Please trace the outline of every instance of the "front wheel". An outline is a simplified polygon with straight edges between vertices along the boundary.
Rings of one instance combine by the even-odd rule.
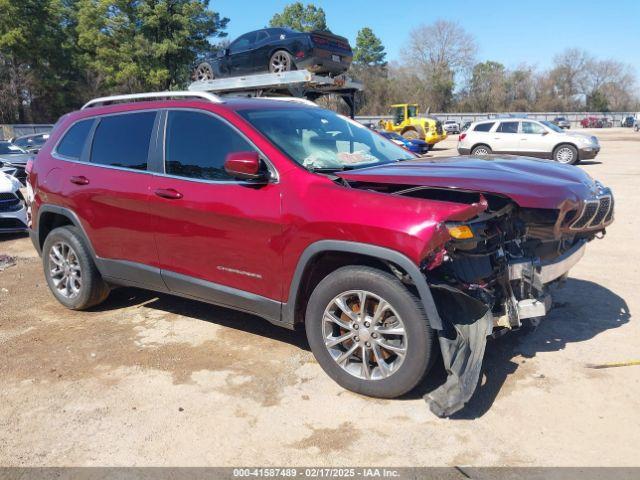
[[[553,153],[553,159],[559,163],[572,165],[578,162],[578,152],[576,148],[572,145],[564,144],[566,145],[561,145],[556,148]]]
[[[427,373],[433,355],[434,335],[419,298],[409,290],[394,275],[371,267],[349,266],[336,270],[323,279],[313,291],[306,310],[305,325],[308,340],[312,351],[319,364],[330,377],[344,388],[365,395],[384,398],[391,398],[399,396],[414,388]]]
[[[195,81],[204,81],[213,80],[215,77],[212,66],[206,62],[202,62],[194,69],[193,77]]]

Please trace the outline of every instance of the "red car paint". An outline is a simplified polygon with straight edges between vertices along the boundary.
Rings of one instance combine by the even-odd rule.
[[[298,260],[306,247],[320,240],[345,240],[384,247],[402,253],[418,266],[432,251],[437,253],[450,236],[443,222],[450,220],[462,221],[474,217],[487,206],[481,202],[471,205],[393,195],[339,185],[326,176],[312,173],[294,163],[240,116],[235,112],[242,108],[279,107],[278,102],[251,99],[230,101],[220,104],[198,101],[157,101],[92,108],[73,113],[62,118],[39,154],[29,178],[35,195],[31,211],[35,222],[41,205],[56,205],[76,213],[98,257],[138,263],[253,293],[274,300],[286,302]],[[112,113],[165,108],[187,108],[212,112],[227,120],[248,137],[265,155],[278,173],[278,181],[256,188],[232,183],[213,184],[137,171],[112,169],[90,164],[58,160],[51,155],[52,148],[70,125],[79,119]],[[587,198],[592,181],[578,169],[535,160],[507,160],[483,161],[464,157],[445,160],[419,160],[340,173],[341,178],[356,181],[438,186],[499,193],[511,197],[522,206],[556,208],[561,201]],[[85,177],[87,185],[74,184],[73,177]]]

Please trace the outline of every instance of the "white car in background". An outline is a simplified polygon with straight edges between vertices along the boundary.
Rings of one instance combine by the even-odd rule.
[[[443,127],[447,134],[459,134],[460,132],[460,124],[457,122],[453,120],[447,120],[443,122]]]
[[[484,120],[472,123],[468,129],[460,135],[458,143],[458,152],[462,155],[471,155],[508,154],[551,159],[564,164],[576,164],[582,160],[595,158],[600,151],[600,147],[597,137],[590,135],[565,131],[549,121],[540,121],[524,118],[510,118]]]
[[[18,179],[13,176],[13,172],[8,168],[0,170],[0,234],[6,233],[19,232],[27,230],[27,209],[24,198],[20,190],[21,184]]]

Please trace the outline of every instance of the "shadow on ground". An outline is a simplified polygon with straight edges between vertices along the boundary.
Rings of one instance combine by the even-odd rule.
[[[553,352],[563,350],[567,344],[588,341],[604,331],[616,328],[628,322],[631,315],[624,299],[608,289],[592,282],[570,278],[563,287],[552,291],[554,302],[553,310],[541,322],[537,327],[525,327],[499,338],[488,340],[480,378],[485,380],[478,387],[468,404],[450,418],[466,420],[478,418],[488,412],[509,377],[517,372],[520,365],[514,357],[534,358],[538,352]],[[412,392],[407,398],[418,398],[440,386],[447,376],[442,365],[439,361],[430,378]]]
[[[241,331],[262,336],[280,342],[284,342],[303,350],[310,351],[304,331],[292,331],[282,327],[274,325],[259,317],[238,311],[175,296],[131,288],[118,288],[112,291],[107,301],[91,310],[96,311],[106,311],[128,307],[138,304],[144,304],[145,307],[204,321]]]
[[[568,343],[588,341],[603,332],[621,326],[629,321],[630,313],[625,300],[606,288],[589,281],[569,279],[563,287],[553,291],[554,308],[537,328],[525,327],[497,339],[488,340],[481,376],[484,380],[464,409],[453,415],[452,419],[473,419],[483,416],[491,407],[509,376],[515,374],[519,367],[514,357],[534,358],[538,352],[551,352],[563,350]],[[108,300],[95,310],[109,310],[128,307],[135,304],[143,304],[147,307],[213,323],[237,330],[258,335],[308,351],[309,347],[303,331],[292,331],[273,325],[259,317],[187,299],[129,288],[121,288],[113,291]],[[445,381],[446,375],[442,363],[438,361],[425,381],[402,399],[418,399],[439,386]]]

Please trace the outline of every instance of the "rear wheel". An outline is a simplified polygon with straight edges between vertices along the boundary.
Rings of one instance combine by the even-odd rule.
[[[49,233],[43,245],[42,254],[45,277],[51,291],[58,301],[68,308],[75,310],[84,310],[103,302],[109,294],[109,288],[100,275],[77,227],[71,226],[63,226],[55,229]]]
[[[202,81],[213,80],[215,77],[213,69],[209,63],[204,62],[201,63],[195,68],[193,78],[197,81]]]
[[[576,164],[578,161],[578,153],[577,149],[573,146],[568,144],[563,144],[565,145],[560,145],[554,150],[553,155],[553,159],[558,162],[564,164]]]
[[[429,368],[433,353],[433,333],[419,298],[411,292],[392,274],[370,267],[351,266],[338,269],[323,279],[312,293],[306,310],[305,325],[308,340],[315,358],[328,375],[340,385],[349,390],[366,395],[385,398],[393,398],[408,392],[422,380]]]
[[[480,155],[478,156],[484,155],[488,155],[492,153],[492,151],[490,147],[486,145],[478,145],[473,148],[471,152],[471,155]]]
[[[278,73],[290,71],[295,69],[293,58],[288,52],[283,50],[279,50],[274,53],[271,57],[269,63],[269,71],[272,73]]]

